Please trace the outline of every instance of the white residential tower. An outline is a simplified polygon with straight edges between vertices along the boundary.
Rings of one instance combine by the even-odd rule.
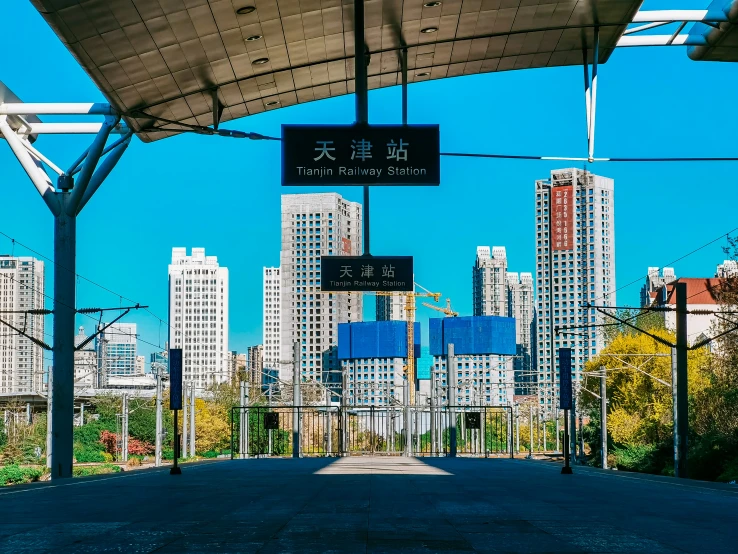
[[[300,366],[303,380],[329,383],[340,387],[340,369],[337,357],[337,324],[343,322],[362,321],[362,297],[360,293],[337,294],[320,292],[320,261],[322,255],[362,255],[362,208],[360,204],[346,200],[336,193],[282,195],[281,304],[281,362],[293,360],[293,342],[300,341]],[[280,366],[280,380],[291,382],[293,373],[292,363]]]
[[[229,289],[228,269],[219,265],[216,256],[205,256],[205,248],[192,248],[192,254],[188,256],[185,248],[172,248],[172,262],[169,266],[170,320],[170,348],[183,348],[183,379],[195,383],[196,388],[203,388],[214,383],[227,381],[229,377],[230,355],[228,348],[229,313],[228,309]]]

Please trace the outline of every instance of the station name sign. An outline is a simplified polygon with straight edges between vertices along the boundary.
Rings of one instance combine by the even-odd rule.
[[[393,185],[436,186],[440,184],[440,134],[438,125],[282,125],[282,186],[360,185]]]
[[[413,257],[407,256],[321,256],[321,292],[367,292],[371,291],[392,292],[404,292],[413,290]]]

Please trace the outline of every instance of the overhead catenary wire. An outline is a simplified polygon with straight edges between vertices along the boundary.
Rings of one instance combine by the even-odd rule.
[[[137,303],[136,301],[117,292],[112,290],[101,284],[78,273],[74,273],[76,277],[96,286],[101,289],[122,299],[133,303]],[[57,265],[53,259],[17,240],[6,233],[0,230],[0,234],[10,240],[12,241],[13,247],[17,244],[23,248],[31,252],[55,265]],[[170,324],[154,313],[147,307],[144,310],[160,322],[171,328]],[[52,297],[40,291],[36,291],[39,292],[49,299],[54,300]]]
[[[734,227],[728,231],[718,236],[704,244],[677,258],[665,264],[663,264],[659,267],[667,267],[680,261],[713,244],[718,241],[727,237],[732,233],[738,231],[738,227]],[[647,278],[649,274],[647,274],[629,282],[608,293],[609,294],[614,294],[641,281],[645,278]],[[591,303],[593,303],[601,299],[605,298],[605,294],[594,299]]]

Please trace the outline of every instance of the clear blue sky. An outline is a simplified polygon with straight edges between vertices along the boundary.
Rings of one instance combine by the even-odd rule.
[[[135,138],[121,162],[78,219],[78,273],[140,303],[164,319],[167,314],[167,267],[173,246],[200,246],[230,269],[230,347],[238,351],[261,341],[262,267],[279,263],[281,193],[329,192],[280,187],[280,144],[188,135],[145,145]],[[534,182],[563,165],[541,162],[443,158],[441,187],[372,189],[372,253],[415,256],[416,281],[451,298],[455,308],[463,314],[471,312],[471,271],[477,245],[506,246],[511,271],[534,271]],[[601,69],[598,97],[596,155],[605,157],[644,156],[736,156],[738,143],[731,117],[738,77],[736,65],[691,62],[682,48],[619,49]],[[586,155],[582,68],[575,67],[521,71],[454,78],[409,87],[410,123],[440,123],[442,151],[574,156]],[[738,225],[735,163],[596,164],[588,169],[615,179],[616,278],[619,287],[637,278],[639,282],[618,292],[618,304],[635,304],[646,267],[664,265]],[[25,101],[105,101],[99,91],[28,2],[13,0],[3,10],[9,22],[0,36],[0,79]],[[51,215],[5,143],[0,140],[0,231],[46,255],[53,254],[53,223]],[[278,136],[281,123],[351,123],[354,115],[353,95],[279,110],[228,123],[227,127]],[[91,137],[45,137],[35,144],[61,167],[68,167],[90,142]],[[711,276],[722,257],[723,240],[674,265],[678,276]],[[370,122],[397,123],[400,119],[400,91],[398,87],[370,93]],[[116,306],[120,298],[82,280],[78,286],[78,306]],[[167,330],[147,313],[127,317],[138,324],[142,340],[163,345]],[[703,1],[687,2],[648,2],[648,8],[701,8]],[[361,202],[361,189],[339,188],[338,193]],[[12,253],[11,241],[0,235],[0,253]],[[423,322],[434,313],[421,306],[418,317]],[[50,263],[47,269],[47,295],[53,292]],[[147,354],[155,347],[140,343],[140,352]],[[92,319],[80,317],[79,322],[91,329]],[[31,254],[16,244],[15,255]]]

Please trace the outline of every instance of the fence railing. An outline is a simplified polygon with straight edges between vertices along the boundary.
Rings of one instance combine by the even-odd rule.
[[[384,407],[290,406],[249,406],[233,408],[231,422],[231,458],[262,457],[307,457],[361,455],[412,456],[469,456],[474,457],[513,456],[513,428],[511,407],[474,406],[412,407],[394,406]]]

